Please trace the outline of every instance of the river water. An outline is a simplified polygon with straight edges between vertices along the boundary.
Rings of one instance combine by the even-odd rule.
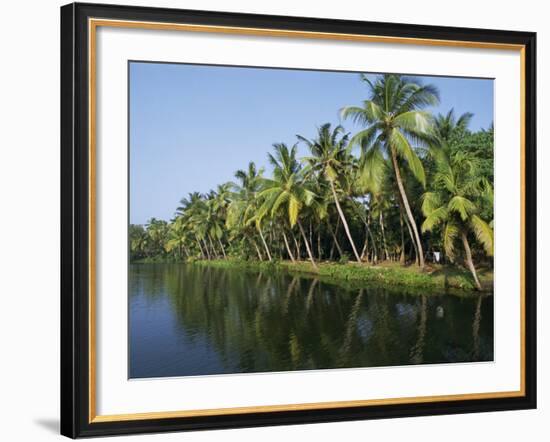
[[[493,361],[493,296],[475,293],[449,294],[353,286],[306,276],[298,276],[281,271],[261,272],[242,269],[223,269],[192,264],[131,264],[129,270],[129,377],[134,378],[339,368],[484,361]]]

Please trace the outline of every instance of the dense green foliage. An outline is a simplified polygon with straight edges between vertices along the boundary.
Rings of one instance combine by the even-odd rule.
[[[348,272],[359,272],[375,279],[379,273],[368,273],[369,266],[394,261],[404,266],[413,265],[424,271],[425,262],[433,263],[438,254],[442,263],[464,266],[472,274],[469,283],[481,288],[476,266],[492,267],[493,237],[493,128],[472,133],[468,128],[471,113],[456,118],[452,110],[445,115],[434,116],[425,109],[439,102],[438,92],[433,86],[423,85],[413,78],[387,74],[373,80],[360,76],[367,87],[367,99],[359,106],[347,106],[340,111],[343,119],[352,119],[363,127],[357,134],[348,134],[342,126],[332,127],[327,123],[320,126],[314,140],[298,136],[296,140],[310,150],[306,158],[297,158],[298,144],[275,143],[268,157],[272,169],[270,175],[253,163],[235,173],[235,182],[224,183],[205,195],[195,192],[182,199],[171,222],[152,219],[144,226],[130,225],[131,260],[136,261],[169,261],[233,259],[266,262],[289,260],[296,267],[304,260],[309,260],[308,267],[322,273],[331,268],[326,262],[343,263],[354,261],[361,264],[350,265]],[[431,272],[414,272],[414,278],[431,278]]]

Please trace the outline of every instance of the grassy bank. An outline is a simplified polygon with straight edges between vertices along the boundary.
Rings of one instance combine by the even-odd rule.
[[[422,272],[415,266],[402,267],[397,263],[386,263],[376,266],[352,263],[343,264],[329,263],[319,263],[317,270],[308,262],[299,262],[293,263],[289,261],[267,262],[236,260],[230,259],[228,260],[196,261],[196,264],[220,268],[237,268],[255,270],[272,271],[281,270],[296,273],[315,275],[323,279],[330,279],[365,284],[390,287],[396,286],[419,289],[443,290],[447,289],[474,290],[474,282],[469,272],[462,268],[455,266],[430,265],[426,267],[426,271]],[[493,276],[492,270],[480,269],[479,276],[483,287],[488,290],[492,290]]]

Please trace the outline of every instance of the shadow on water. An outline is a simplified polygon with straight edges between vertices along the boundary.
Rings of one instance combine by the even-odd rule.
[[[357,367],[388,366],[433,363],[488,361],[493,360],[493,297],[486,294],[471,293],[458,296],[442,293],[409,293],[369,287],[344,286],[314,277],[291,275],[283,271],[265,272],[236,269],[224,269],[182,264],[130,265],[130,377],[156,377]]]

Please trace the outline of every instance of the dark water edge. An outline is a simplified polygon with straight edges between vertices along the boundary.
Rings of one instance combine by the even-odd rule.
[[[493,295],[464,291],[459,296],[449,293],[361,286],[280,271],[276,272],[218,268],[188,264],[131,264],[129,268],[129,378],[136,378],[364,367],[396,366],[416,364],[493,361]]]

